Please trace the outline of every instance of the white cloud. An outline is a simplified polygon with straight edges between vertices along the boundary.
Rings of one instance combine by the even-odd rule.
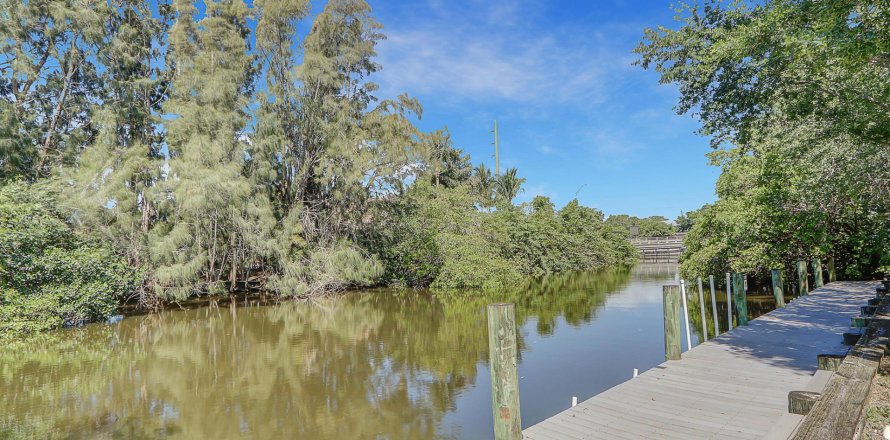
[[[611,81],[620,81],[618,76],[630,62],[625,55],[615,57],[596,35],[588,35],[583,31],[560,28],[531,27],[535,19],[529,16],[535,8],[524,2],[513,1],[486,7],[482,2],[470,2],[480,9],[472,16],[457,17],[433,6],[434,18],[425,17],[422,23],[415,20],[399,20],[386,28],[387,40],[380,42],[378,50],[383,70],[374,77],[381,85],[384,93],[432,94],[457,101],[507,101],[545,105],[569,103],[595,104],[604,101]],[[459,8],[464,12],[473,8]]]

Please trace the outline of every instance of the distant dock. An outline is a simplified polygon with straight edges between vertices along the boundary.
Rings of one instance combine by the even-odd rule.
[[[630,243],[635,246],[640,253],[641,261],[646,262],[677,262],[680,256],[685,249],[683,242],[686,233],[682,233],[674,235],[661,237],[653,237],[631,238]]]

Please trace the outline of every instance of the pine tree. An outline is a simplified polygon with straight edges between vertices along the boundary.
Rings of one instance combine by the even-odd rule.
[[[157,277],[165,297],[183,298],[192,293],[223,292],[226,281],[232,289],[249,264],[250,257],[240,230],[250,229],[251,185],[243,173],[247,143],[244,133],[248,121],[247,108],[253,81],[253,63],[247,52],[247,8],[241,0],[220,0],[207,3],[204,17],[196,21],[196,7],[189,0],[176,0],[173,5],[177,18],[169,33],[169,62],[172,69],[171,96],[163,107],[170,160],[165,182],[172,204],[168,214],[170,226],[154,243],[153,252],[158,264]]]
[[[23,176],[31,180],[49,175],[62,163],[71,163],[93,133],[89,123],[91,110],[97,96],[99,74],[95,65],[96,50],[104,45],[106,34],[104,23],[107,13],[107,3],[84,0],[34,0],[26,2],[15,0],[1,0],[0,5],[0,57],[3,61],[0,71],[0,121],[4,122],[0,147],[0,178]]]
[[[109,3],[106,25],[108,40],[97,54],[103,68],[103,105],[93,112],[91,123],[97,130],[97,135],[78,161],[77,167],[68,171],[66,182],[74,187],[75,191],[64,191],[68,200],[81,213],[78,217],[83,226],[98,233],[123,253],[130,265],[150,272],[148,245],[149,233],[159,219],[160,207],[165,201],[165,194],[158,193],[156,185],[161,177],[164,158],[161,150],[163,138],[156,128],[165,82],[158,64],[166,30],[166,20],[153,16],[148,0],[114,0]],[[145,288],[140,290],[140,302],[144,304],[150,299]]]

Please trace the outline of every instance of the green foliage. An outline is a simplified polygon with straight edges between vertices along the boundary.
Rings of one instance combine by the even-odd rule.
[[[370,246],[379,250],[386,265],[386,280],[391,284],[449,289],[494,289],[516,284],[524,276],[538,276],[562,272],[594,269],[612,265],[631,264],[636,258],[636,252],[627,241],[627,234],[616,233],[614,228],[606,226],[601,212],[580,206],[576,199],[557,212],[549,199],[540,196],[524,207],[502,205],[495,211],[478,210],[474,189],[464,184],[453,188],[437,187],[424,180],[411,186],[403,197],[381,208],[381,227]]]
[[[73,325],[86,321],[102,320],[114,313],[120,301],[132,292],[141,280],[138,273],[106,249],[75,235],[56,210],[54,198],[48,193],[21,183],[8,183],[0,188],[0,334],[21,334],[59,327],[65,324]]]
[[[474,169],[467,153],[455,146],[447,129],[424,133],[413,124],[423,113],[418,101],[405,95],[382,101],[370,77],[382,68],[375,62],[377,42],[385,37],[365,0],[331,0],[304,26],[312,8],[306,0],[211,0],[200,3],[189,0],[28,1],[0,0],[0,55],[6,63],[0,72],[0,182],[18,178],[51,186],[59,195],[51,217],[66,220],[50,230],[69,235],[47,238],[39,248],[45,275],[54,279],[34,282],[47,287],[39,302],[27,303],[17,287],[4,293],[5,303],[32,310],[96,305],[95,316],[107,314],[113,302],[104,301],[126,290],[146,310],[197,295],[218,295],[246,289],[262,289],[283,296],[305,296],[380,283],[449,288],[503,287],[521,277],[625,263],[634,258],[625,235],[603,226],[602,215],[571,204],[560,213],[543,197],[523,208],[512,205],[525,181],[514,167],[495,177],[483,164]],[[108,249],[81,242],[59,241],[87,231]],[[124,269],[140,273],[139,285],[122,287]],[[72,285],[73,298],[52,289],[63,280]],[[64,274],[49,270],[66,266]],[[64,311],[76,320],[79,312]]]
[[[681,270],[686,277],[706,274],[705,270],[761,271],[776,267],[789,267],[794,260],[818,257],[835,258],[839,273],[848,278],[867,277],[890,257],[890,169],[886,165],[890,159],[890,65],[886,62],[890,41],[886,17],[890,11],[884,2],[849,0],[822,3],[793,0],[775,0],[751,6],[741,3],[708,2],[699,6],[683,6],[678,12],[683,25],[678,29],[647,30],[644,42],[637,49],[642,67],[655,67],[664,83],[677,83],[681,92],[679,112],[695,111],[702,124],[701,133],[712,137],[713,152],[708,157],[724,170],[717,184],[718,201],[697,218],[690,231]]]
[[[518,170],[515,168],[509,168],[501,175],[495,177],[495,191],[497,203],[506,204],[512,204],[513,199],[523,191],[522,186],[525,182],[526,179],[518,177]]]
[[[659,216],[654,216],[643,218],[620,214],[622,215],[610,215],[606,222],[617,227],[625,228],[629,232],[638,227],[638,232],[635,236],[644,237],[657,237],[674,235],[678,232],[676,228],[668,223],[666,218]]]

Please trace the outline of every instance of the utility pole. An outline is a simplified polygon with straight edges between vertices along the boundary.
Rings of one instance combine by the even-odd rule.
[[[494,137],[495,155],[494,153],[496,168],[495,167],[496,174],[495,172],[496,176],[499,176],[499,148],[498,131],[498,127],[497,122],[498,121],[494,120]]]

